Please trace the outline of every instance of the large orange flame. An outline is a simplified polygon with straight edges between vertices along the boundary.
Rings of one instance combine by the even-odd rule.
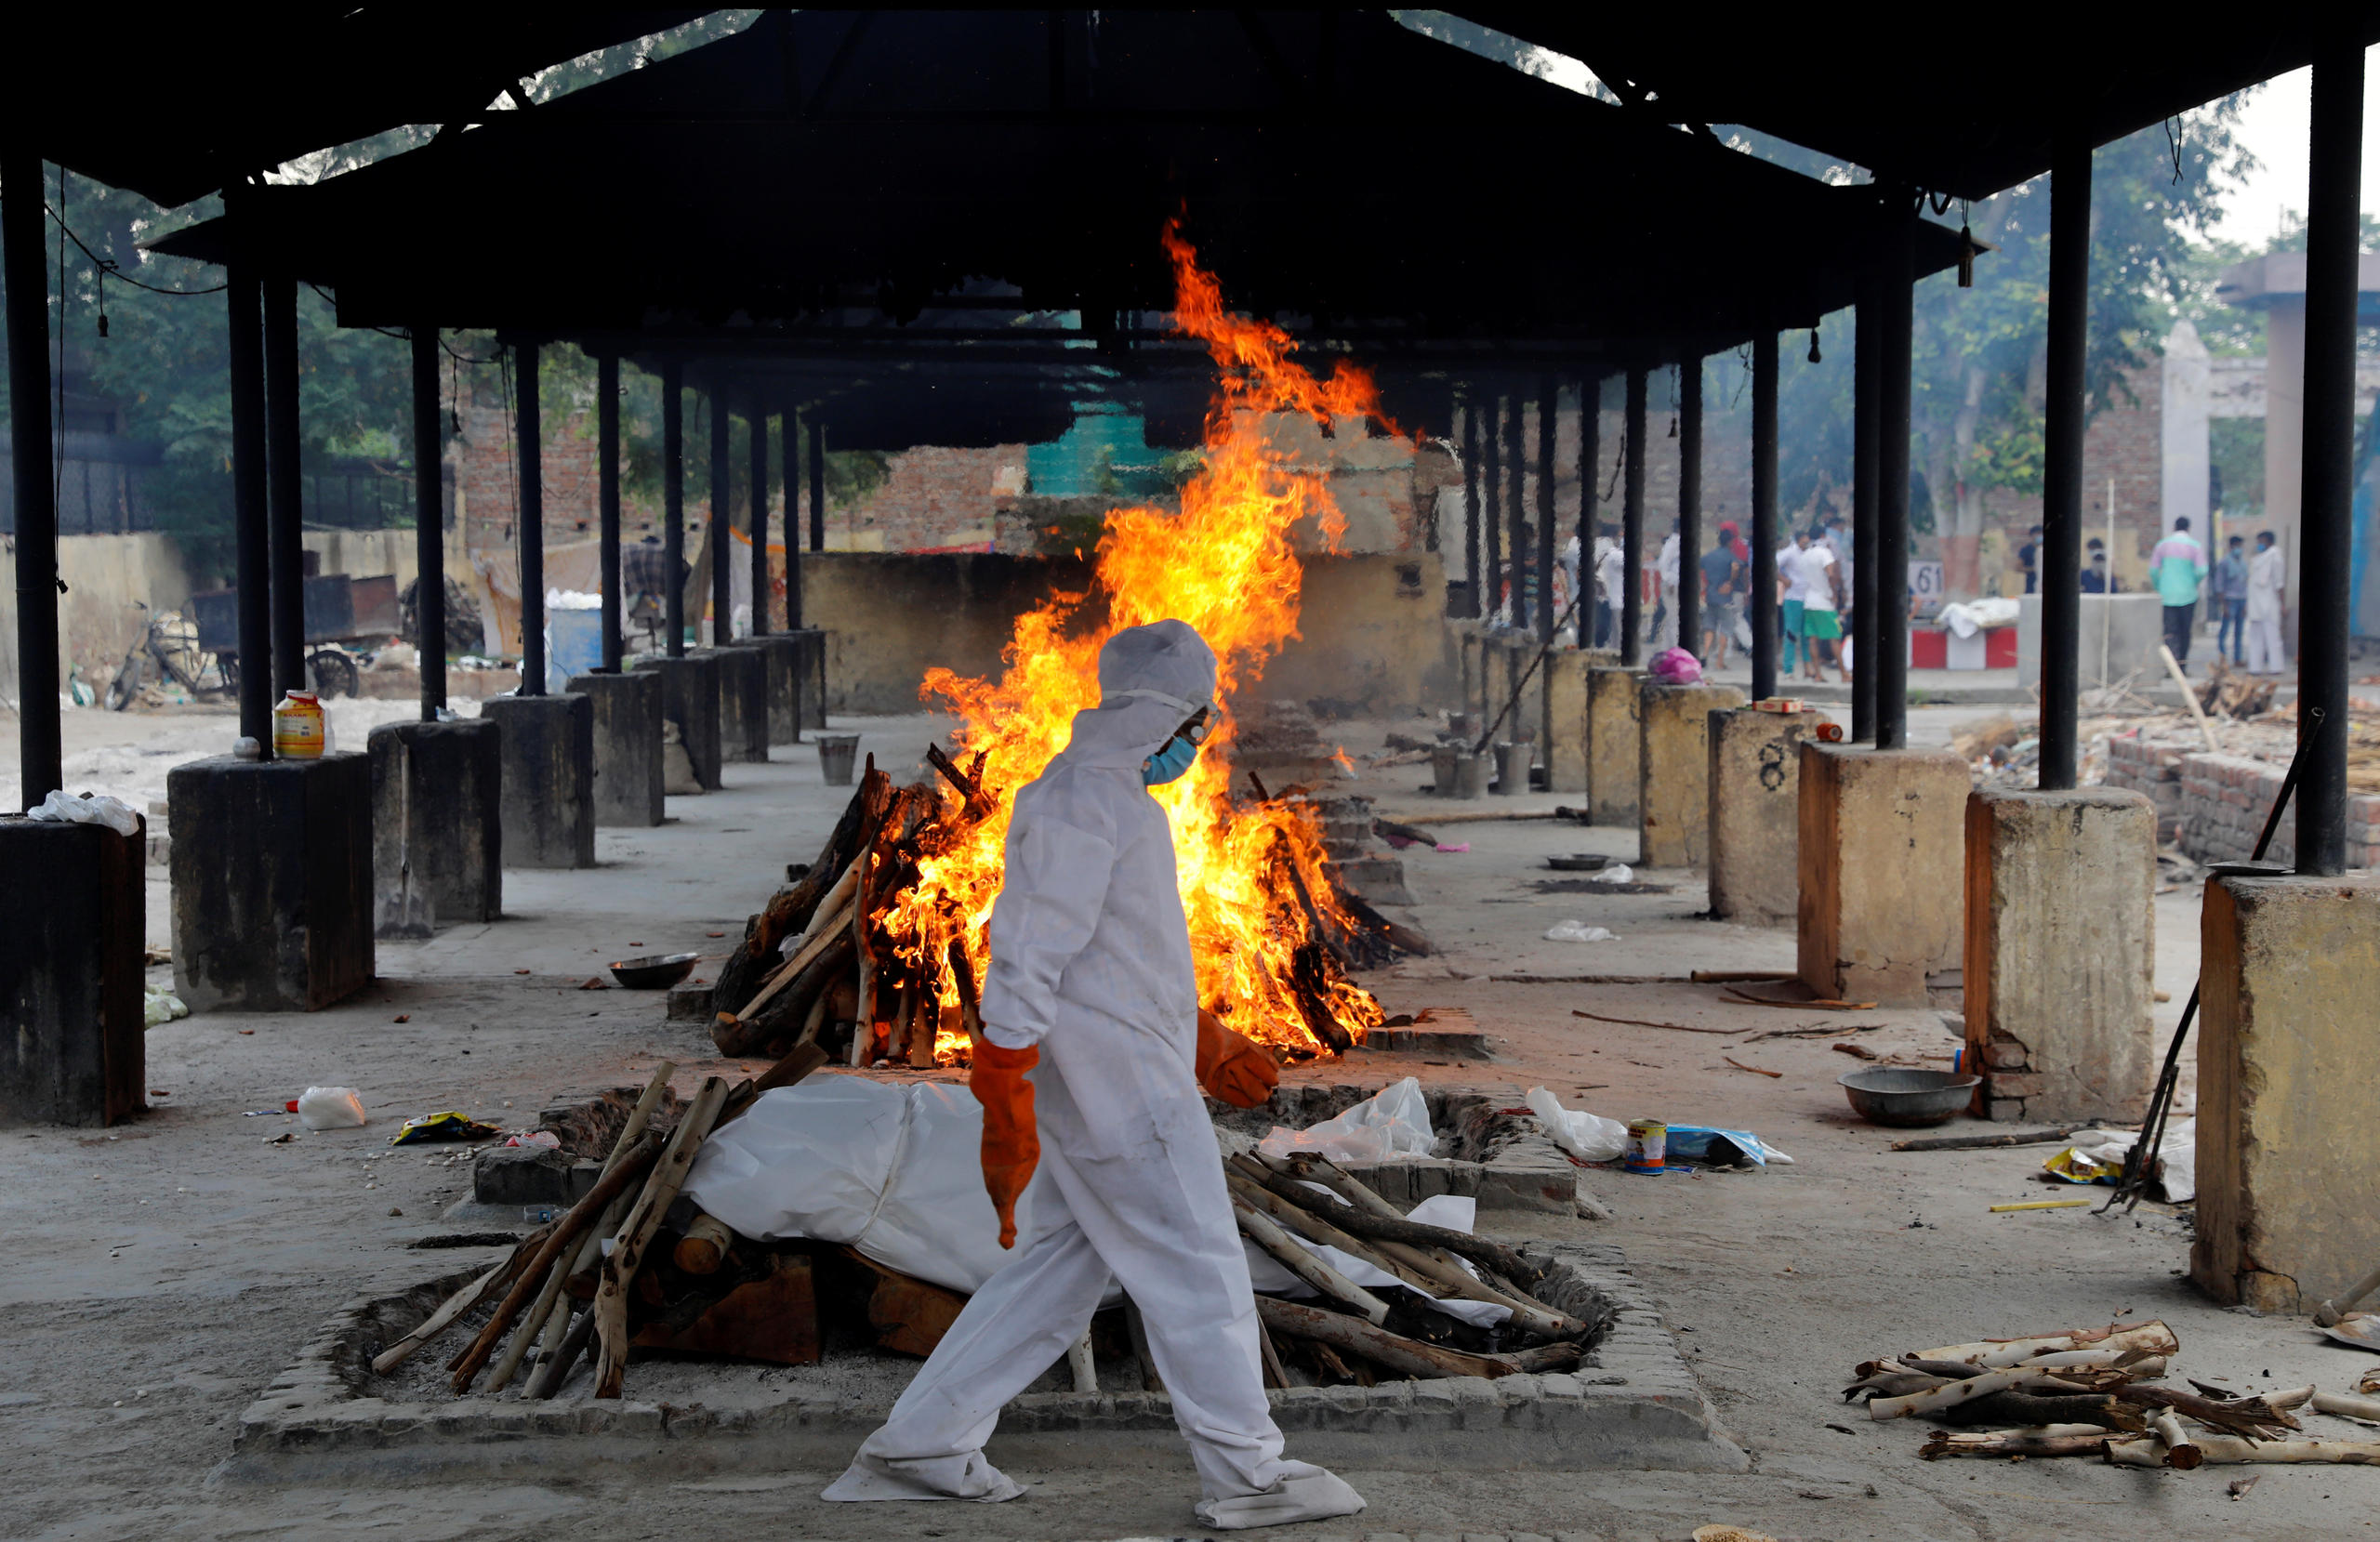
[[[942,959],[956,938],[983,979],[986,922],[1001,882],[1003,843],[1014,795],[1066,745],[1074,714],[1097,705],[1096,655],[1115,630],[1174,617],[1192,625],[1219,655],[1218,699],[1227,705],[1297,633],[1301,569],[1290,531],[1309,517],[1333,547],[1344,526],[1319,471],[1295,468],[1267,442],[1267,415],[1302,413],[1329,431],[1356,431],[1380,410],[1373,381],[1343,360],[1323,379],[1295,362],[1296,341],[1277,326],[1228,312],[1216,278],[1197,266],[1193,249],[1170,224],[1163,236],[1178,283],[1174,326],[1206,342],[1221,374],[1205,430],[1204,468],[1183,487],[1179,515],[1140,507],[1111,510],[1096,551],[1091,592],[1058,595],[1018,621],[997,683],[929,669],[921,695],[943,698],[963,718],[959,748],[980,756],[988,811],[969,824],[954,793],[919,863],[919,880],[896,901],[884,927],[912,964]],[[1332,894],[1318,820],[1301,800],[1234,802],[1229,784],[1234,726],[1227,710],[1189,774],[1156,793],[1170,817],[1202,1001],[1241,1032],[1296,1054],[1330,1053],[1382,1020],[1370,995],[1346,981],[1317,934],[1324,920],[1355,930]],[[956,1018],[956,983],[941,974],[945,1024]],[[945,1028],[937,1057],[948,1061],[967,1041]]]

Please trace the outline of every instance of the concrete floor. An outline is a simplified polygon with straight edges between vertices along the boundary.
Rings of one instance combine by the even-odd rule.
[[[528,1482],[364,1470],[345,1483],[277,1490],[220,1473],[239,1413],[335,1307],[367,1289],[450,1268],[454,1255],[406,1251],[469,1182],[445,1149],[389,1150],[399,1118],[446,1107],[526,1123],[547,1097],[634,1080],[661,1055],[678,1061],[681,1089],[721,1065],[694,1024],[665,1024],[657,995],[576,988],[627,951],[721,950],[790,862],[811,857],[842,803],[805,746],[727,770],[723,793],[669,801],[668,825],[604,835],[593,873],[508,873],[506,920],[380,950],[380,982],[337,1008],[308,1016],[207,1015],[149,1035],[153,1114],[116,1131],[1,1130],[0,1236],[0,1509],[9,1536],[543,1538],[588,1525],[623,1539],[721,1530],[828,1538],[1178,1536],[1190,1522],[1187,1460],[1162,1440],[1135,1466],[1035,1475],[1029,1499],[975,1510],[820,1504],[826,1471],[724,1478],[584,1470]],[[2372,1363],[2293,1322],[2214,1309],[2184,1283],[2188,1219],[2148,1205],[2128,1219],[2065,1210],[1992,1216],[1988,1205],[2053,1193],[2032,1179],[2046,1150],[1892,1154],[1888,1133],[1854,1122],[1831,1079],[1852,1062],[1815,1040],[1725,1038],[1582,1021],[1571,1011],[1765,1030],[1818,1016],[1728,1004],[1712,986],[1516,982],[1510,975],[1677,975],[1693,967],[1788,968],[1792,936],[1710,924],[1692,874],[1643,873],[1671,893],[1607,898],[1536,892],[1545,854],[1580,850],[1633,854],[1633,833],[1511,822],[1448,827],[1472,850],[1413,860],[1414,920],[1447,951],[1369,980],[1390,1011],[1463,1006],[1499,1040],[1499,1061],[1449,1067],[1388,1055],[1293,1074],[1334,1081],[1412,1074],[1521,1090],[1545,1084],[1575,1108],[1751,1127],[1797,1159],[1760,1176],[1585,1177],[1618,1219],[1555,1227],[1620,1245],[1755,1462],[1749,1475],[1346,1472],[1372,1504],[1363,1517],[1287,1535],[1524,1534],[1672,1538],[1723,1519],[1784,1537],[2012,1539],[2360,1535],[2379,1474],[2273,1467],[2244,1501],[2225,1498],[2226,1469],[2167,1474],[2081,1462],[1921,1463],[1922,1427],[1852,1417],[1835,1395],[1856,1361],[1924,1345],[2162,1316],[2181,1334],[2180,1371],[2245,1390],[2315,1382],[2341,1390]],[[271,1111],[314,1082],[358,1087],[374,1124],[266,1145],[296,1121]],[[2180,1000],[2195,965],[2195,895],[2161,900],[2159,978]],[[895,770],[912,766],[941,722],[912,718],[837,722]],[[1951,1047],[1930,1013],[1867,1013],[1861,1042],[1918,1058]],[[1370,778],[1388,812],[1444,812],[1412,793],[1427,768],[1397,767]],[[1540,934],[1568,916],[1610,927],[1619,942],[1560,945]],[[1401,724],[1342,724],[1329,730],[1358,755]],[[1945,737],[1963,715],[1928,708],[1916,731]],[[2309,1416],[2308,1428],[2352,1439],[2344,1422]],[[1785,1074],[1776,1080],[1729,1067],[1723,1055]]]

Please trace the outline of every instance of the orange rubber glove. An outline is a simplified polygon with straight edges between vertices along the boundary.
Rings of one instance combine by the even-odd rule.
[[[1271,1055],[1248,1038],[1223,1026],[1212,1014],[1201,1008],[1197,1013],[1197,1041],[1195,1072],[1199,1084],[1219,1100],[1236,1108],[1252,1108],[1268,1100],[1277,1084],[1279,1067]]]
[[[985,1187],[1000,1222],[999,1245],[1012,1249],[1016,1234],[1014,1206],[1037,1169],[1039,1153],[1032,1085],[1024,1078],[1038,1062],[1038,1046],[1019,1050],[1005,1049],[979,1035],[973,1044],[970,1087],[985,1111],[981,1157]]]

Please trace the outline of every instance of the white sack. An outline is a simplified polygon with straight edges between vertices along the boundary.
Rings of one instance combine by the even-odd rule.
[[[1260,1153],[1279,1160],[1300,1152],[1316,1154],[1343,1165],[1379,1163],[1397,1154],[1428,1155],[1435,1150],[1435,1139],[1417,1077],[1408,1076],[1333,1118],[1299,1132],[1276,1125],[1258,1145]]]
[[[1529,1090],[1525,1100],[1547,1128],[1549,1134],[1564,1152],[1582,1162],[1614,1161],[1622,1155],[1627,1128],[1622,1123],[1585,1112],[1566,1110],[1547,1088],[1540,1086]]]
[[[100,824],[122,836],[133,836],[140,828],[137,813],[126,804],[110,796],[73,797],[61,790],[51,790],[40,805],[27,811],[27,817],[37,821],[94,824]]]

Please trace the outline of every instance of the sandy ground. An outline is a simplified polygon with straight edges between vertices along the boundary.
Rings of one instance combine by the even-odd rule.
[[[444,1107],[527,1123],[546,1098],[635,1080],[662,1055],[678,1061],[681,1090],[721,1065],[694,1025],[664,1023],[657,996],[576,987],[626,951],[720,950],[789,862],[812,855],[841,804],[804,747],[763,766],[729,766],[722,794],[670,800],[668,825],[603,835],[595,872],[507,875],[507,919],[379,950],[380,982],[337,1008],[307,1016],[210,1014],[149,1035],[152,1114],[118,1130],[0,1129],[0,1532],[21,1537],[548,1537],[583,1524],[626,1539],[726,1530],[822,1538],[1179,1536],[1191,1524],[1187,1459],[1162,1441],[1138,1464],[1036,1475],[1026,1500],[973,1510],[820,1504],[826,1471],[716,1478],[594,1469],[536,1480],[387,1477],[333,1487],[270,1488],[220,1474],[238,1414],[340,1302],[452,1267],[457,1255],[406,1250],[469,1185],[450,1153],[387,1148],[398,1118]],[[1330,1081],[1412,1074],[1514,1089],[1545,1084],[1574,1107],[1750,1127],[1797,1159],[1760,1176],[1586,1177],[1618,1219],[1527,1227],[1616,1241],[1656,1295],[1754,1468],[1740,1478],[1655,1473],[1347,1472],[1372,1503],[1362,1518],[1288,1535],[1522,1533],[1673,1538],[1721,1519],[1798,1538],[2360,1536],[2380,1476],[2352,1470],[2269,1469],[2246,1500],[2225,1498],[2225,1470],[2170,1475],[2074,1462],[1923,1464],[1921,1428],[1850,1417],[1836,1394],[1858,1360],[1937,1343],[2162,1315],[2183,1338],[2181,1370],[2243,1389],[2350,1382],[2371,1360],[2322,1343],[2303,1323],[2215,1309],[2186,1284],[2187,1219],[2150,1206],[2123,1219],[2075,1209],[1993,1216],[1988,1205],[2050,1194],[2033,1177],[2045,1150],[1893,1154],[1888,1134],[1854,1121],[1832,1078],[1853,1062],[1818,1041],[1725,1037],[1590,1022],[1572,1011],[1770,1031],[1811,1017],[1726,1003],[1711,986],[1515,983],[1510,974],[1673,975],[1693,967],[1785,968],[1792,936],[1711,924],[1692,874],[1642,873],[1670,893],[1606,898],[1536,892],[1550,850],[1633,851],[1633,833],[1518,823],[1462,826],[1472,850],[1414,861],[1415,920],[1446,946],[1442,964],[1382,971],[1370,981],[1390,1011],[1463,1006],[1499,1039],[1496,1063],[1449,1066],[1383,1055],[1305,1073]],[[313,1082],[355,1086],[375,1116],[370,1127],[266,1144],[297,1122],[269,1111]],[[2162,901],[2159,978],[2180,999],[2195,966],[2195,894]],[[1922,1060],[1951,1046],[1931,1013],[1867,1013],[1862,1043]],[[917,718],[849,721],[885,765],[909,767],[942,723]],[[1424,813],[1419,767],[1373,777],[1385,807]],[[1607,925],[1619,942],[1561,945],[1538,940],[1555,919]],[[1335,731],[1358,755],[1397,724],[1345,724]],[[1921,736],[1946,735],[1967,711],[1916,714]],[[224,739],[223,725],[171,714],[160,728]],[[107,748],[70,715],[71,752]],[[129,715],[97,724],[139,748]]]

